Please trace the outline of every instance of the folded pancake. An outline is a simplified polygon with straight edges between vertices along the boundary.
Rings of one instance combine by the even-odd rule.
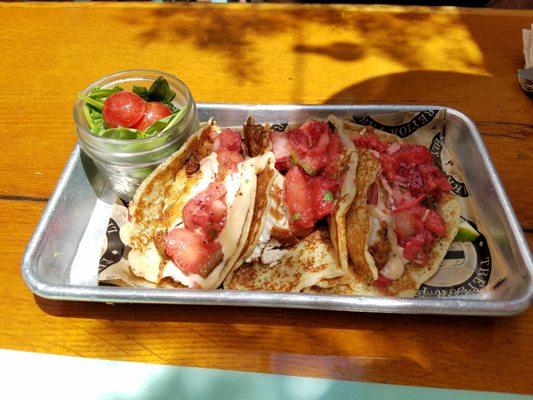
[[[330,115],[327,120],[337,127],[337,132],[345,148],[344,159],[341,163],[347,167],[340,177],[341,181],[341,189],[329,221],[329,226],[330,234],[335,250],[338,262],[342,270],[347,271],[349,267],[349,262],[347,254],[348,245],[347,238],[348,237],[347,230],[346,215],[356,195],[358,188],[356,183],[359,158],[355,147],[340,125],[341,120],[334,116]]]
[[[247,240],[252,217],[256,191],[257,177],[265,168],[271,156],[266,156],[244,159],[240,134],[231,130],[222,130],[211,120],[188,140],[181,149],[155,170],[138,189],[130,206],[131,222],[121,227],[121,239],[131,247],[128,258],[132,272],[136,275],[157,284],[169,279],[191,288],[217,288],[238,262]]]
[[[300,124],[286,127],[285,131],[271,131],[269,126],[257,125],[250,117],[243,128],[244,140],[252,157],[269,153],[275,156],[259,177],[252,224],[246,248],[243,254],[244,264],[229,275],[224,284],[225,288],[236,288],[237,282],[239,288],[259,287],[255,277],[268,276],[270,290],[280,290],[290,281],[291,290],[300,290],[324,279],[332,279],[341,275],[342,268],[336,260],[328,260],[328,268],[317,259],[316,263],[323,266],[315,272],[309,273],[310,265],[297,260],[303,254],[313,254],[317,240],[326,241],[331,248],[328,254],[336,256],[336,250],[328,235],[312,233],[316,222],[329,216],[330,220],[338,221],[330,231],[337,238],[344,227],[344,218],[340,217],[347,212],[355,191],[355,176],[357,157],[354,145],[347,137],[341,138],[327,122],[310,120]],[[307,212],[304,226],[297,217],[301,212]],[[293,269],[288,270],[290,261],[294,263]],[[290,280],[296,277],[303,279],[297,282]],[[311,208],[320,210],[315,215]],[[330,166],[323,160],[332,161]],[[249,284],[244,281],[251,278]],[[311,233],[312,239],[307,238]]]
[[[308,291],[314,292],[371,295],[383,294],[408,297],[416,295],[419,286],[436,273],[447,250],[457,231],[460,213],[459,202],[450,192],[450,187],[444,174],[434,166],[429,152],[424,146],[403,144],[396,136],[367,127],[358,126],[346,121],[336,120],[337,127],[355,142],[359,156],[357,171],[357,193],[346,214],[346,253],[340,255],[348,259],[350,272],[337,279],[319,283]]]
[[[298,239],[291,230],[289,223],[289,214],[284,198],[284,177],[275,167],[275,158],[268,135],[269,127],[254,123],[250,116],[243,128],[243,135],[250,157],[268,157],[268,163],[262,173],[258,175],[255,202],[253,208],[253,218],[246,246],[242,255],[245,262],[259,262],[270,265],[279,261],[288,248],[298,243]]]
[[[298,292],[305,290],[313,286],[322,280],[335,278],[343,274],[336,260],[335,252],[328,234],[325,230],[316,230],[304,238],[287,252],[279,262],[272,266],[259,263],[246,263],[236,270],[224,283],[224,289],[241,290],[252,290]]]

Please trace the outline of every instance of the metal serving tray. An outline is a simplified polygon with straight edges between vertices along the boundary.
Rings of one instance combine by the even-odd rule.
[[[25,252],[22,265],[22,274],[29,288],[37,295],[53,299],[108,302],[194,304],[299,308],[373,312],[484,315],[509,315],[521,312],[529,306],[533,297],[533,266],[530,250],[513,210],[477,129],[473,122],[460,112],[447,108],[446,132],[454,132],[457,163],[462,172],[485,227],[484,234],[492,244],[491,253],[506,271],[506,279],[489,291],[447,298],[431,297],[404,298],[370,297],[291,293],[209,290],[144,289],[106,286],[98,286],[97,275],[99,251],[105,233],[114,196],[89,159],[76,146]],[[284,121],[302,121],[309,117],[324,118],[331,114],[346,116],[387,113],[401,111],[442,110],[437,106],[379,106],[329,105],[310,106],[294,105],[262,105],[198,104],[200,120],[205,122],[211,115],[223,126],[241,125],[249,114],[259,122]],[[79,279],[81,265],[85,278]],[[81,240],[88,245],[79,246]]]

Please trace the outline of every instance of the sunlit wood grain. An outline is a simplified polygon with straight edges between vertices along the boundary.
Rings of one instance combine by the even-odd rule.
[[[466,112],[478,125],[524,228],[533,228],[533,200],[529,189],[533,168],[533,107],[530,99],[521,92],[514,73],[522,66],[520,30],[532,22],[533,12],[380,7],[267,5],[258,7],[131,4],[0,4],[2,31],[0,70],[0,129],[4,150],[0,159],[0,197],[48,197],[76,141],[70,110],[77,93],[92,81],[106,73],[127,68],[159,68],[180,76],[191,88],[197,100],[206,102],[443,104]],[[0,200],[0,240],[2,289],[0,347],[4,348],[104,358],[418,385],[532,393],[533,383],[530,378],[533,319],[533,310],[512,318],[475,318],[428,316],[399,316],[271,309],[90,304],[51,301],[34,297],[24,284],[19,271],[23,250],[45,205],[43,201]],[[528,233],[528,241],[533,244],[533,233]]]

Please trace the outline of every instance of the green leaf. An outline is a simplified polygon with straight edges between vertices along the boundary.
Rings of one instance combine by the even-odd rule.
[[[101,132],[100,136],[111,139],[128,140],[137,139],[139,133],[136,129],[122,128],[110,128],[112,129],[107,129]]]
[[[144,87],[140,86],[136,86],[134,85],[132,89],[133,93],[137,94],[139,96],[145,100],[145,101],[149,101],[149,95],[148,90]]]
[[[334,199],[333,193],[329,190],[326,190],[324,194],[324,200],[330,202],[332,202]]]
[[[103,118],[100,110],[97,109],[91,105],[86,104],[83,109],[84,114],[91,132],[98,135],[105,129]]]
[[[93,125],[93,133],[100,135],[101,135],[102,130],[103,132],[106,128],[105,123],[104,123],[102,114],[99,110],[93,109],[90,106],[91,112],[91,117]]]
[[[156,121],[146,129],[144,133],[146,137],[150,137],[157,133],[165,131],[176,125],[180,118],[184,110],[181,110],[176,113]]]
[[[83,111],[90,130],[92,133],[96,133],[95,131],[95,127],[91,114],[91,110],[88,105],[86,105],[83,107]]]
[[[86,102],[86,103],[91,105],[99,110],[102,110],[103,106],[103,101],[97,99],[93,99],[93,98],[83,94],[79,94],[79,96],[78,97]]]
[[[168,106],[173,114],[176,113],[177,113],[181,110],[180,109],[176,107],[173,103],[167,103],[166,105]]]
[[[93,88],[89,94],[88,96],[95,100],[104,99],[105,99],[111,95],[111,94],[123,91],[123,90],[125,90],[118,86],[116,86],[110,89],[102,89],[98,87]]]
[[[171,103],[174,98],[176,93],[171,90],[167,80],[160,76],[153,82],[148,91],[149,101],[158,101],[167,103]]]
[[[156,121],[145,130],[144,133],[147,137],[154,135],[156,133],[160,132],[168,126],[171,121],[175,116],[176,115],[171,115]]]
[[[293,214],[293,219],[294,221],[298,221],[301,217],[301,214],[298,212],[297,212]]]

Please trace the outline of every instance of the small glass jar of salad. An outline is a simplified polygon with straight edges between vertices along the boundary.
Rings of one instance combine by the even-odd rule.
[[[105,175],[111,188],[123,199],[127,201],[131,200],[138,186],[154,169],[181,146],[191,134],[199,128],[196,104],[187,86],[175,76],[156,70],[127,70],[107,75],[88,86],[79,96],[75,103],[73,113],[81,148],[94,162],[101,173]]]

